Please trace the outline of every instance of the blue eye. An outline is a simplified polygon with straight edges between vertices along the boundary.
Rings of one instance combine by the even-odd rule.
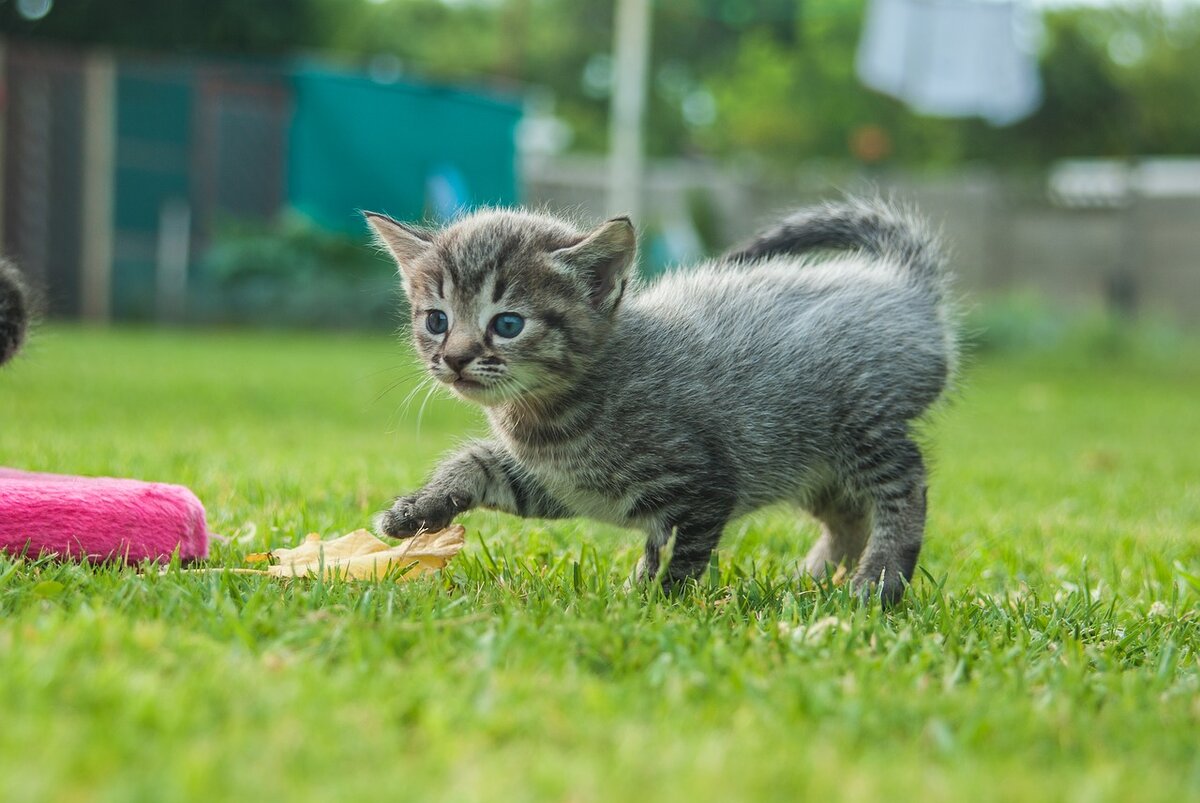
[[[499,336],[505,338],[511,338],[515,337],[523,330],[525,321],[523,317],[515,313],[505,312],[494,317],[491,324],[492,331]]]
[[[448,319],[445,313],[439,310],[430,310],[426,317],[426,328],[431,334],[438,335],[445,333],[448,328]]]

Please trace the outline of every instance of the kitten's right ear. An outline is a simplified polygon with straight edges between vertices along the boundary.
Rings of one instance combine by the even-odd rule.
[[[401,273],[407,275],[409,266],[429,250],[432,245],[430,232],[402,223],[382,214],[364,211],[364,215],[374,234],[376,242],[387,250],[396,262]]]
[[[590,301],[595,308],[611,312],[615,310],[622,297],[635,261],[637,249],[636,233],[629,218],[622,216],[607,221],[574,246],[553,251],[552,255],[558,263],[577,273],[586,277],[590,285]]]

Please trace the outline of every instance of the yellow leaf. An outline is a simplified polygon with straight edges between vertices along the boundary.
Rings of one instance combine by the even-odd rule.
[[[265,572],[276,577],[304,577],[322,575],[327,578],[362,579],[377,579],[394,576],[398,580],[408,580],[442,568],[464,546],[465,530],[460,524],[440,531],[421,533],[396,545],[383,541],[364,529],[324,542],[315,534],[310,534],[301,545],[291,549],[281,548],[269,553],[273,563]]]

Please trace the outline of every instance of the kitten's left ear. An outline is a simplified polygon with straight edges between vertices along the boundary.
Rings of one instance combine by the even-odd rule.
[[[363,214],[371,228],[378,243],[388,250],[397,264],[402,275],[408,276],[408,269],[410,265],[428,251],[432,245],[429,232],[400,222],[382,214],[371,212],[364,212]]]
[[[582,241],[574,246],[553,251],[551,255],[556,261],[573,272],[588,278],[590,286],[590,301],[597,310],[613,311],[621,299],[635,261],[637,247],[635,230],[629,217],[618,217],[605,222]]]

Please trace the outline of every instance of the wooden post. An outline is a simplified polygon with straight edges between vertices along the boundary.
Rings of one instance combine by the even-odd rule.
[[[179,198],[168,198],[160,207],[156,261],[156,310],[158,321],[166,323],[182,323],[185,311],[191,244],[191,208],[186,200]]]
[[[4,251],[5,241],[4,233],[5,213],[5,207],[7,188],[5,170],[6,156],[7,113],[10,94],[8,84],[8,74],[7,67],[8,61],[7,42],[0,38],[0,251]]]
[[[116,120],[116,64],[111,54],[104,52],[92,52],[85,58],[83,70],[83,140],[81,240],[81,312],[86,321],[106,322],[111,319],[114,227],[113,206],[114,202]]]
[[[608,215],[628,214],[637,225],[643,223],[640,219],[644,168],[643,126],[650,47],[651,16],[650,0],[617,0],[615,13],[613,69],[613,87],[610,112]]]

